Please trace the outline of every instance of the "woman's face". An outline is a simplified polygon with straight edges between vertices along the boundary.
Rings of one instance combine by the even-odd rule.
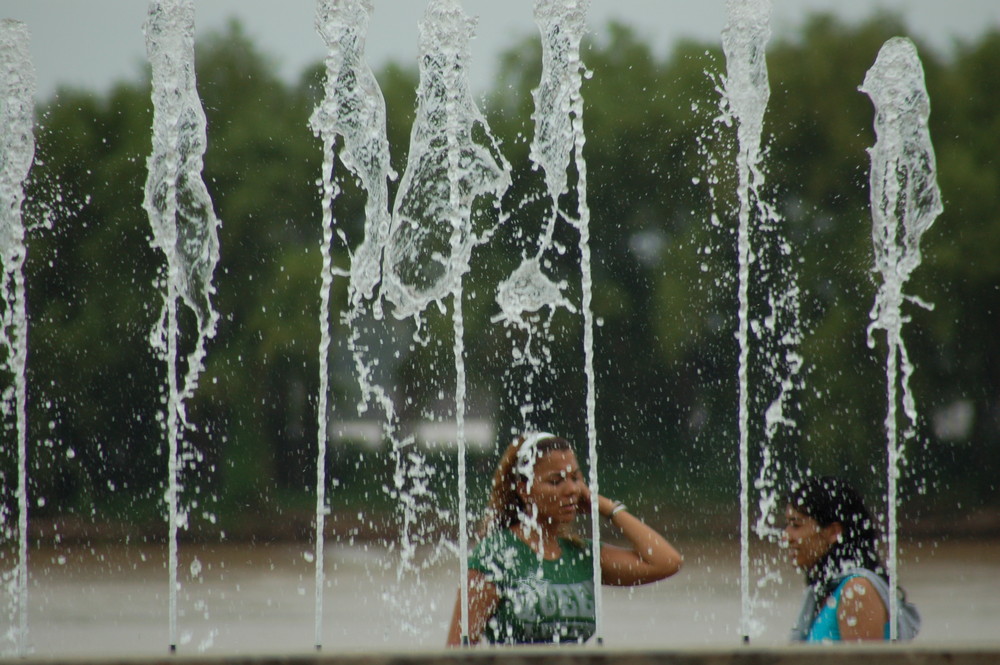
[[[536,463],[534,469],[534,478],[530,490],[525,497],[528,503],[533,504],[537,507],[537,516],[540,523],[558,524],[571,522],[577,514],[581,497],[584,490],[583,478],[574,452],[570,450],[554,450],[543,455]]]
[[[841,525],[836,523],[823,527],[814,519],[790,506],[786,510],[786,524],[784,530],[783,545],[789,549],[790,557],[793,564],[803,570],[808,570],[821,560],[833,544],[837,542],[842,530]]]

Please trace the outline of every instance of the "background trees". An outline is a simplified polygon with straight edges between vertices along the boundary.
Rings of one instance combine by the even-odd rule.
[[[661,60],[625,26],[611,25],[587,45],[584,59],[593,74],[584,87],[594,268],[601,483],[696,520],[730,514],[736,480],[736,368],[731,136],[719,123],[716,84],[724,63],[716,45],[686,43]],[[53,226],[29,238],[29,275],[32,495],[43,498],[34,515],[158,524],[165,464],[157,419],[164,373],[149,351],[146,337],[160,307],[152,284],[159,265],[141,204],[151,116],[147,81],[98,94],[68,89],[40,105],[37,156],[29,188],[29,217]],[[231,528],[267,515],[308,510],[314,479],[320,148],[306,122],[321,91],[319,64],[292,85],[279,79],[265,58],[234,25],[198,49],[199,88],[210,126],[204,176],[223,222],[215,304],[222,318],[191,413],[199,428],[192,439],[203,457],[187,486],[188,497]],[[856,89],[885,39],[906,31],[894,18],[881,17],[857,26],[817,16],[793,39],[770,46],[772,96],[767,118],[768,196],[784,217],[802,291],[803,353],[808,365],[795,440],[781,442],[787,462],[821,471],[855,472],[873,499],[882,493],[884,393],[882,348],[867,349],[865,331],[873,298],[866,148],[874,144],[870,101]],[[933,313],[914,308],[904,334],[918,369],[912,383],[923,418],[919,439],[910,447],[906,509],[914,517],[997,505],[995,452],[1000,444],[1000,348],[992,339],[1000,309],[1000,172],[1000,98],[993,80],[1000,63],[1000,34],[993,32],[943,58],[921,48],[933,108],[931,122],[946,210],[924,239],[924,260],[908,290],[937,305]],[[496,420],[501,445],[520,423],[517,382],[505,333],[491,322],[495,284],[520,260],[517,233],[541,219],[540,178],[528,162],[532,89],[538,81],[538,40],[528,39],[510,51],[484,107],[516,177],[502,205],[512,214],[496,240],[477,251],[466,304],[468,369],[475,410]],[[552,363],[532,395],[557,428],[585,442],[579,321],[561,312],[553,320]],[[420,348],[402,355],[397,376],[414,406],[409,413],[448,416],[449,354]],[[337,448],[330,469],[340,483],[333,505],[388,503],[381,486],[391,463],[383,453]],[[415,70],[394,66],[380,71],[395,169],[403,170],[414,108]],[[360,237],[364,199],[347,177],[336,215],[352,243]],[[353,417],[353,376],[341,361],[332,380],[341,411]],[[448,456],[438,456],[442,491],[452,492]],[[348,247],[337,247],[337,263],[346,265]],[[335,281],[337,303],[343,303],[345,283]]]

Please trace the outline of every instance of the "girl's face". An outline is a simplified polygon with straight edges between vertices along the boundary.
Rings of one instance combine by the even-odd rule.
[[[525,497],[527,502],[537,507],[538,522],[544,524],[559,524],[572,522],[578,511],[581,498],[585,488],[581,472],[574,452],[570,450],[554,450],[543,455],[536,463],[534,469],[534,477],[530,491]]]
[[[791,560],[794,565],[803,570],[809,570],[821,560],[833,544],[837,542],[842,530],[840,523],[834,523],[825,527],[820,526],[816,520],[790,506],[786,510],[786,523],[783,536],[783,543],[789,550]]]

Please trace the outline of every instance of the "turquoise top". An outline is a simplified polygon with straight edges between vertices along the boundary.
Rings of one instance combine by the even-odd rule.
[[[485,627],[484,636],[492,644],[507,644],[584,642],[596,632],[595,617],[592,555],[587,542],[582,545],[560,538],[561,557],[556,560],[542,560],[530,547],[508,529],[504,529],[480,541],[469,560],[469,568],[483,573],[487,580],[494,584],[500,597],[499,605]]]
[[[806,642],[838,642],[842,640],[837,616],[837,612],[844,587],[850,580],[858,578],[853,576],[844,579],[830,596],[814,620],[806,637]],[[889,623],[886,622],[884,630],[884,639],[888,640],[890,635]]]

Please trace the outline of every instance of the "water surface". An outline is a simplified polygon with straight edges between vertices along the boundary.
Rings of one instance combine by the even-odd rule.
[[[106,545],[33,550],[30,554],[31,576],[29,642],[33,656],[164,655],[168,647],[166,547]],[[242,654],[302,654],[314,651],[314,565],[306,559],[307,544],[227,544],[210,546],[184,545],[181,549],[182,588],[180,592],[179,653]],[[728,647],[740,644],[739,547],[677,542],[686,555],[685,568],[675,577],[655,585],[630,590],[605,588],[605,644],[610,648]],[[327,593],[323,620],[325,653],[439,648],[443,643],[458,586],[453,560],[428,569],[422,576],[424,616],[413,617],[413,631],[404,629],[393,606],[398,593],[395,572],[386,566],[392,557],[376,547],[331,545],[326,550]],[[998,542],[952,542],[930,545],[905,544],[901,553],[900,580],[923,614],[924,626],[919,641],[924,644],[1000,644],[1000,560],[996,555]],[[766,628],[754,644],[783,645],[800,601],[801,577],[788,566],[782,570],[782,579],[763,594],[774,599],[758,613]],[[201,580],[191,578],[192,566]]]

